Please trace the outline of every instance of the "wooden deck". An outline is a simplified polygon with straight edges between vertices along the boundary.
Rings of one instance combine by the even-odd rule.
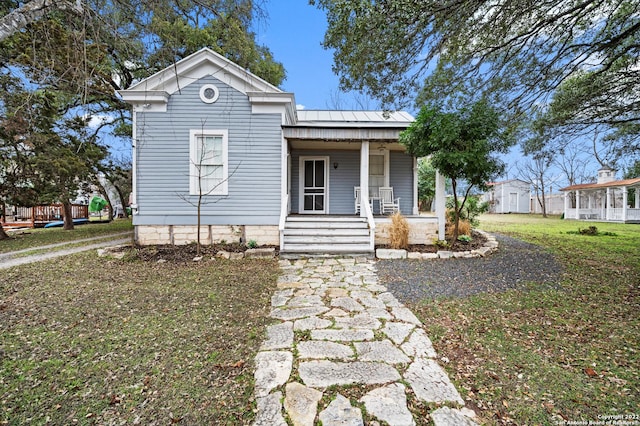
[[[63,220],[63,204],[52,204],[30,207],[7,207],[6,216],[3,216],[1,224],[3,228],[37,228],[42,227],[51,222]],[[73,219],[89,219],[88,205],[72,204],[72,215]]]

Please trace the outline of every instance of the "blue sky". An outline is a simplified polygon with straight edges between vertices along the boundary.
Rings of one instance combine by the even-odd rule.
[[[324,11],[308,4],[308,0],[267,0],[264,5],[268,13],[267,19],[256,26],[257,43],[268,47],[272,52],[275,59],[283,64],[287,73],[287,78],[281,86],[282,89],[295,94],[297,104],[307,109],[335,109],[335,100],[339,82],[332,70],[333,58],[332,51],[325,50],[321,45],[327,25]],[[355,109],[353,97],[342,93],[339,98],[342,102],[341,109]],[[375,104],[371,102],[370,108],[375,110]]]

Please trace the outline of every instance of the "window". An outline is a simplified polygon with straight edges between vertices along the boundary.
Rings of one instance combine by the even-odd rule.
[[[195,195],[228,195],[228,135],[227,130],[191,130],[190,135],[190,194]]]
[[[218,99],[219,95],[219,90],[215,85],[211,84],[205,84],[200,88],[199,95],[203,102],[209,104],[214,103]]]

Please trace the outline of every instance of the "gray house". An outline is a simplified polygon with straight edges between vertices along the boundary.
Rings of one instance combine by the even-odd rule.
[[[201,200],[201,238],[208,243],[255,240],[259,244],[277,244],[283,252],[371,252],[375,243],[385,243],[390,219],[383,213],[398,210],[409,219],[411,226],[411,243],[431,244],[435,238],[444,238],[444,181],[439,176],[438,193],[439,206],[437,216],[419,216],[418,209],[416,159],[406,154],[403,146],[398,143],[398,135],[414,120],[408,113],[373,111],[318,111],[296,110],[294,94],[284,92],[209,49],[205,48],[119,93],[133,108],[133,218],[138,244],[184,244],[197,240],[197,201]]]

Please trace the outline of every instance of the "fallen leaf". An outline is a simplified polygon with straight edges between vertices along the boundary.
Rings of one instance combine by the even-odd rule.
[[[584,372],[590,377],[594,377],[598,376],[598,375],[594,369],[590,367],[588,367],[584,369]]]

